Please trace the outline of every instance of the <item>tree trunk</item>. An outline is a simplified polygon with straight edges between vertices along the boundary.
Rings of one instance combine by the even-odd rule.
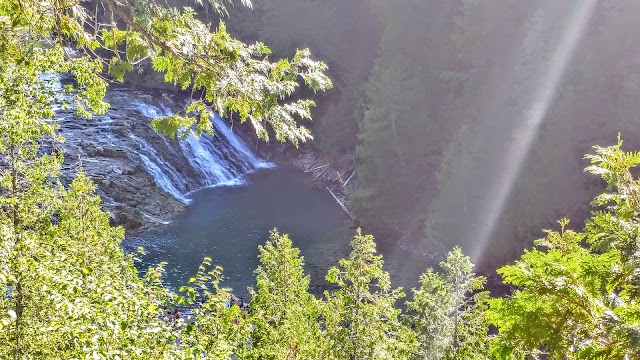
[[[401,148],[399,144],[399,140],[397,131],[396,122],[396,115],[394,110],[391,110],[390,117],[393,132],[394,140],[395,145],[397,154],[398,154],[400,163],[403,170],[407,169],[406,168]]]
[[[455,284],[455,300],[454,321],[453,352],[454,358],[457,351],[459,344],[459,324],[460,310],[459,312],[460,304],[460,291],[459,287],[460,279],[456,275]]]
[[[210,22],[209,8],[210,4],[209,4],[208,0],[204,0],[203,3],[204,12],[205,16],[205,23],[208,27],[208,25]]]

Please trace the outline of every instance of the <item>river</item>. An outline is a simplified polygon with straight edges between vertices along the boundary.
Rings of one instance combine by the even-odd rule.
[[[258,247],[268,239],[270,230],[276,228],[282,233],[288,234],[305,259],[305,270],[311,277],[311,292],[318,295],[331,286],[324,279],[328,269],[349,253],[349,243],[355,232],[351,222],[327,192],[315,187],[306,175],[297,170],[284,167],[263,169],[245,176],[245,183],[241,186],[222,186],[205,188],[189,194],[191,202],[185,211],[174,218],[169,224],[161,225],[150,231],[131,235],[127,239],[127,244],[141,244],[147,252],[137,265],[141,271],[162,261],[166,262],[164,282],[171,288],[175,289],[184,284],[193,276],[204,257],[213,258],[213,264],[223,266],[225,278],[224,286],[232,288],[235,293],[247,296],[247,287],[256,285],[253,272],[258,265]],[[419,274],[426,269],[425,259],[388,243],[380,245],[381,252],[385,255],[386,269],[391,272],[394,285],[414,286],[417,282]]]

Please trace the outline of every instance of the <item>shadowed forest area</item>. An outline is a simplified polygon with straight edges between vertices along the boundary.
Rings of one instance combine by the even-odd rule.
[[[486,220],[486,204],[491,202],[491,187],[498,184],[509,166],[509,146],[522,140],[516,130],[525,121],[538,93],[546,91],[543,81],[581,1],[417,1],[257,0],[252,10],[236,6],[226,21],[230,32],[242,39],[265,41],[277,57],[307,46],[330,67],[328,72],[335,84],[333,89],[317,98],[318,108],[312,124],[315,139],[309,146],[334,157],[356,157],[358,189],[350,195],[350,206],[366,228],[384,236],[404,237],[405,245],[446,250],[457,244],[471,250],[479,229]],[[515,258],[560,217],[584,220],[588,204],[600,187],[600,183],[582,173],[586,163],[582,158],[593,144],[613,144],[619,131],[633,148],[637,147],[639,103],[636,99],[640,83],[640,44],[636,41],[635,30],[640,3],[633,1],[597,1],[572,52],[550,103],[503,208],[490,210],[501,212],[492,234],[486,256],[478,260],[490,270]]]

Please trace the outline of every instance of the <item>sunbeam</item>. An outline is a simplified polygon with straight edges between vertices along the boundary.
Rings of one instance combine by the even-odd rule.
[[[501,161],[501,171],[496,173],[497,178],[488,193],[483,210],[479,215],[487,218],[478,221],[480,228],[473,232],[475,238],[468,242],[472,246],[471,256],[477,263],[482,258],[501,214],[537,132],[557,92],[566,69],[571,59],[597,4],[597,0],[576,1],[575,9],[566,23],[565,29],[547,68],[546,73],[542,75],[539,87],[535,93],[526,115],[522,118],[515,129],[513,139]]]

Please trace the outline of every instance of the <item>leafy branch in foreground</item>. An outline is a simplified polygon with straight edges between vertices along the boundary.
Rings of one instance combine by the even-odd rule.
[[[591,204],[596,207],[582,232],[570,230],[566,219],[560,220],[560,231],[546,231],[547,237],[536,241],[536,248],[526,252],[516,264],[498,269],[505,282],[519,288],[509,297],[491,300],[490,320],[501,332],[492,345],[492,353],[499,358],[519,358],[544,356],[550,359],[583,358],[637,358],[640,354],[640,305],[637,298],[640,293],[640,251],[638,214],[640,216],[640,182],[633,177],[631,170],[640,164],[640,153],[622,151],[622,142],[619,138],[616,145],[604,148],[596,146],[594,155],[585,156],[593,163],[585,171],[601,176],[608,186],[608,191],[598,196]]]
[[[153,121],[154,128],[172,136],[184,136],[192,130],[199,134],[213,131],[208,115],[211,110],[224,114],[237,114],[242,122],[249,120],[260,138],[269,140],[268,124],[277,140],[291,142],[296,145],[311,138],[310,132],[296,121],[311,118],[310,110],[314,102],[307,99],[288,100],[303,82],[312,91],[325,91],[333,85],[324,72],[327,68],[325,64],[312,59],[308,49],[298,50],[292,58],[271,62],[268,58],[270,51],[263,43],[247,45],[231,37],[222,22],[215,31],[195,18],[195,11],[188,8],[181,10],[159,5],[155,1],[98,0],[90,10],[87,3],[71,0],[52,1],[18,0],[6,0],[0,6],[0,18],[5,29],[0,37],[0,70],[1,74],[28,63],[38,73],[71,73],[88,101],[75,103],[81,115],[89,115],[88,109],[104,113],[107,105],[101,102],[106,86],[103,69],[119,82],[143,60],[150,59],[154,69],[165,74],[165,80],[184,89],[190,88],[196,100],[179,114]],[[213,0],[214,7],[221,11],[231,2],[227,0]],[[56,66],[47,65],[53,57],[50,49],[56,49]]]

